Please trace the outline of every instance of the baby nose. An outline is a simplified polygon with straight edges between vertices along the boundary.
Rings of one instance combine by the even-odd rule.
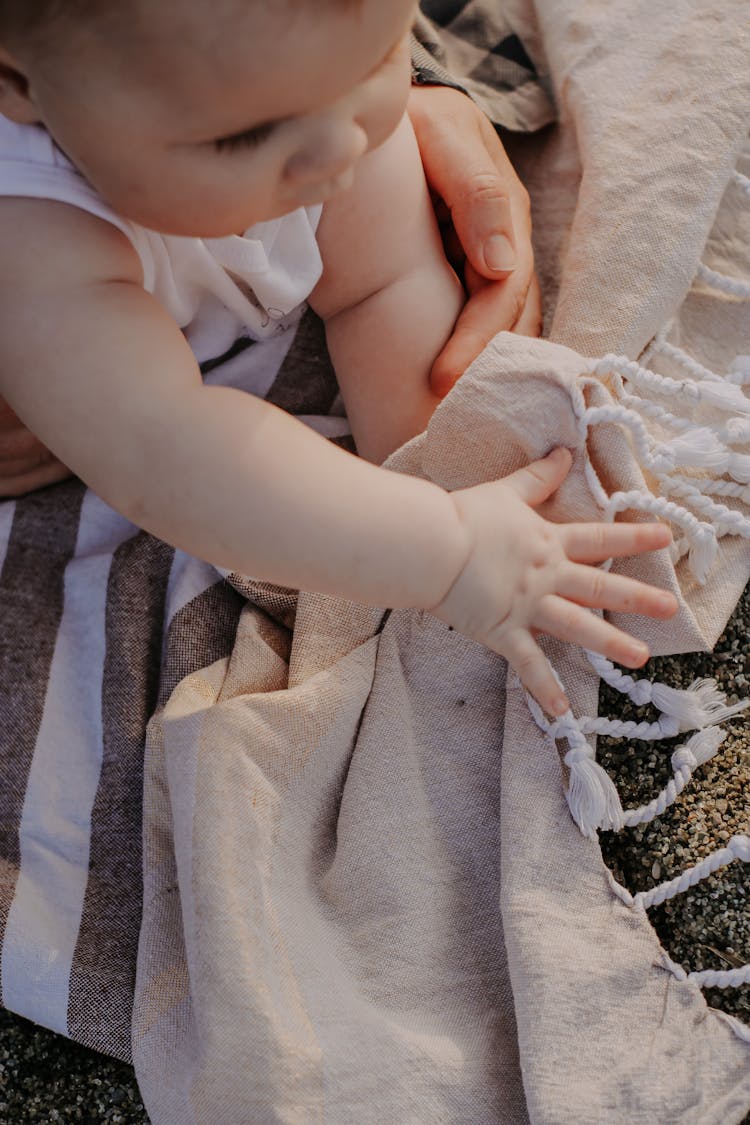
[[[298,187],[336,178],[351,168],[367,150],[369,142],[366,132],[355,119],[344,122],[334,122],[311,138],[308,143],[290,158],[284,169],[284,179],[291,185]]]

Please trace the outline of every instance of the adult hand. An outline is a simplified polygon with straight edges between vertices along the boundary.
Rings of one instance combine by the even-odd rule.
[[[509,330],[526,335],[538,335],[541,329],[541,305],[539,287],[534,273],[529,196],[514,170],[491,123],[471,99],[459,91],[441,86],[412,86],[408,110],[420,150],[426,178],[435,199],[437,216],[442,228],[447,255],[464,282],[469,298],[454,328],[454,332],[433,365],[430,378],[432,392],[443,397],[497,331]]]
[[[39,488],[62,480],[72,475],[69,469],[53,456],[22,423],[4,400],[0,398],[0,498],[15,498]]]

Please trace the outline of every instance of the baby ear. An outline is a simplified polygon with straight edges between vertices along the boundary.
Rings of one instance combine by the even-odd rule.
[[[31,124],[39,122],[40,117],[31,92],[29,81],[13,55],[0,45],[0,114],[19,124]]]

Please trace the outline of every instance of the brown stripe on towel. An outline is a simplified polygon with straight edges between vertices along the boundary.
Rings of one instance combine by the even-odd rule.
[[[20,862],[19,830],[26,787],[44,707],[51,662],[63,612],[65,567],[74,554],[85,487],[74,479],[45,489],[17,501],[6,555],[0,579],[0,697],[4,701],[0,731],[0,941],[4,938],[8,914],[13,900]]]
[[[141,531],[115,550],[108,578],[106,613],[106,647],[102,685],[103,761],[92,814],[89,872],[80,928],[71,970],[67,1033],[78,1042],[128,1061],[130,1057],[132,992],[142,901],[142,813],[143,753],[146,725],[154,710],[158,695],[166,593],[174,551],[169,545]]]
[[[174,615],[168,630],[159,701],[159,707],[163,706],[176,686],[182,678],[231,654],[241,611],[246,601],[228,582],[217,577],[217,583],[202,592]]]
[[[328,415],[338,394],[338,386],[326,346],[323,322],[311,310],[307,308],[299,324],[293,341],[266,396],[266,400],[292,414]]]

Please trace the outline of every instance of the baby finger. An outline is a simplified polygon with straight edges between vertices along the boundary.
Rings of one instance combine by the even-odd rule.
[[[580,523],[559,526],[561,539],[570,560],[581,563],[596,563],[612,557],[630,556],[666,547],[672,542],[671,530],[664,524],[614,523],[610,524]]]
[[[639,667],[648,659],[649,651],[647,646],[579,605],[555,595],[547,595],[541,599],[533,622],[533,626],[563,641],[568,641],[602,654],[612,660],[634,668]]]
[[[539,703],[548,714],[556,716],[562,715],[569,709],[569,703],[558,685],[547,658],[528,632],[518,630],[505,646],[504,654],[518,675],[525,688]]]
[[[678,610],[677,602],[672,594],[633,579],[611,573],[589,566],[571,564],[561,570],[556,594],[581,605],[625,613],[634,613],[659,618],[670,618]]]

